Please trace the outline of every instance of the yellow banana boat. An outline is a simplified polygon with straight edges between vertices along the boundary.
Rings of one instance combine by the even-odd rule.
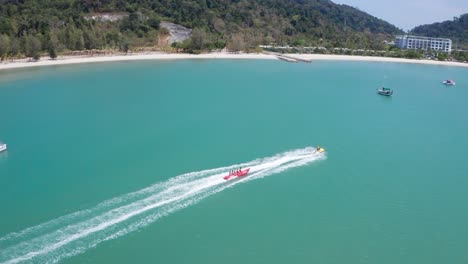
[[[316,151],[317,153],[321,153],[325,152],[325,149],[323,147],[319,146],[316,147]]]

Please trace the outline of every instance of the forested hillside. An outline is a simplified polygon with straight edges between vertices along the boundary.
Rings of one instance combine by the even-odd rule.
[[[235,49],[248,49],[261,44],[271,44],[318,45],[332,47],[384,49],[382,39],[392,39],[395,34],[402,33],[399,29],[384,21],[349,6],[336,4],[327,0],[128,0],[0,0],[0,57],[24,55],[30,57],[37,57],[40,52],[49,52],[53,58],[57,52],[78,50],[113,49],[125,50],[158,45],[158,38],[168,32],[159,28],[159,22],[163,19],[195,29],[192,40],[180,45],[184,48],[198,50],[227,47]],[[96,14],[110,14],[110,18],[92,19]]]
[[[433,37],[441,37],[448,38],[452,39],[454,48],[463,49],[468,50],[468,13],[455,18],[451,21],[446,21],[439,23],[435,23],[426,25],[422,25],[414,28],[411,33],[424,36]]]

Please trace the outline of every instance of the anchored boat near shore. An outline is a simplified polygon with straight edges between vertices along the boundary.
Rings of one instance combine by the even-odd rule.
[[[383,87],[382,88],[378,88],[377,91],[378,94],[386,96],[391,96],[393,94],[393,90],[389,88]]]
[[[3,151],[7,150],[7,144],[6,144],[2,142],[0,142],[0,152],[4,152]]]
[[[455,81],[453,80],[444,80],[442,83],[448,86],[452,86],[455,85]]]

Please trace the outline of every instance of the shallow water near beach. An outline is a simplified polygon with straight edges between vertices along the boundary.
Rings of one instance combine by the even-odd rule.
[[[309,64],[267,60],[180,60],[176,61],[136,61],[44,67],[0,72],[0,140],[8,143],[8,151],[0,153],[0,263],[351,263],[468,263],[468,226],[468,159],[466,153],[468,146],[468,68],[390,63],[315,61]],[[226,182],[222,178],[227,172],[240,167],[253,169],[249,177]],[[395,89],[392,97],[377,96],[375,89],[382,85]],[[456,79],[457,85],[449,88],[440,83],[445,79]],[[310,147],[319,145],[327,149],[326,154],[318,154]]]

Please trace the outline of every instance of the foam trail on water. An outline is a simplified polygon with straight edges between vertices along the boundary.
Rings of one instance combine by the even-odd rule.
[[[104,201],[92,209],[84,210],[72,213],[33,227],[27,228],[19,232],[11,233],[0,238],[0,248],[2,248],[12,240],[33,235],[48,229],[52,229],[58,227],[62,224],[76,219],[83,218],[100,211],[103,211],[109,208],[113,208],[118,205],[132,199],[136,199],[144,196],[150,193],[154,193],[163,190],[169,186],[174,186],[189,180],[193,180],[210,174],[222,172],[234,169],[240,166],[249,166],[255,164],[255,161],[246,163],[233,165],[225,167],[188,173],[172,178],[165,182],[155,184],[135,192],[130,193]]]
[[[173,212],[194,204],[209,196],[241,183],[265,177],[291,168],[305,165],[316,160],[325,158],[324,154],[315,153],[314,148],[307,148],[282,153],[268,158],[258,159],[250,162],[180,175],[163,182],[155,184],[146,188],[105,201],[90,209],[76,212],[33,227],[28,228],[16,233],[12,233],[0,238],[0,263],[39,262],[55,263],[64,258],[82,253],[104,241],[111,240],[137,230]],[[240,167],[250,167],[249,176],[226,181],[222,178],[228,171]]]

